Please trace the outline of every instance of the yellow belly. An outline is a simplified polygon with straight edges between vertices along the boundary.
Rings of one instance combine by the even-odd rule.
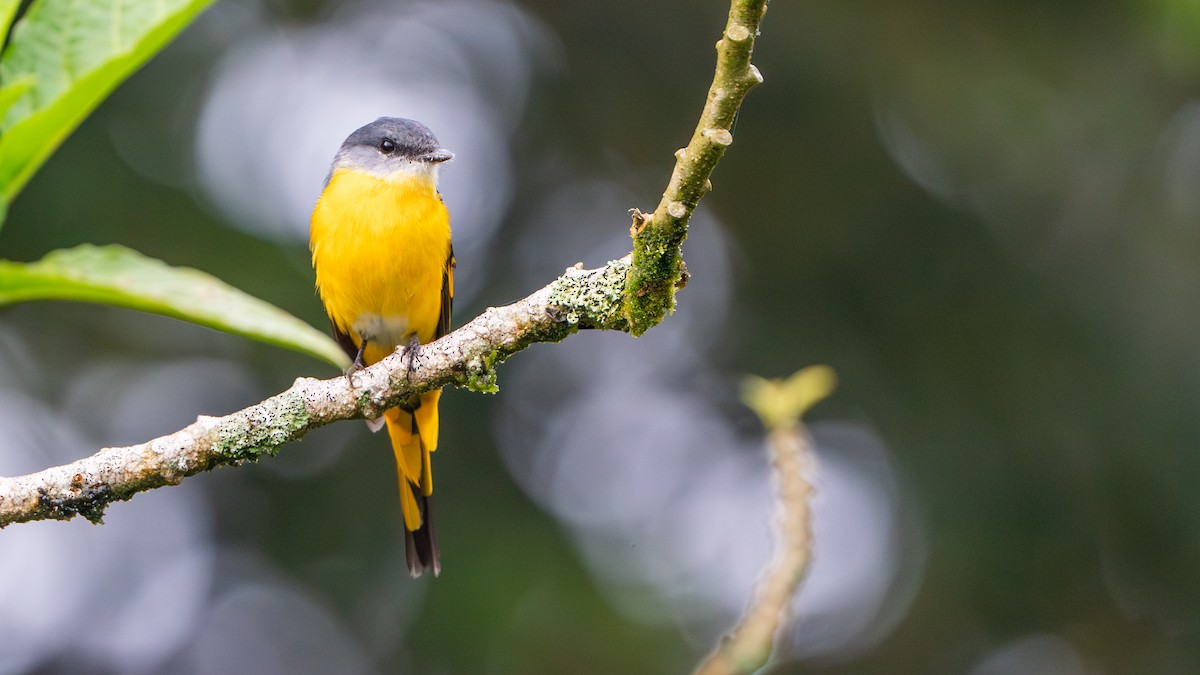
[[[359,344],[364,337],[370,341],[365,357],[367,364],[375,363],[415,335],[423,344],[434,339],[441,310],[442,285],[450,250],[449,215],[432,182],[416,175],[393,182],[348,169],[335,171],[314,210],[311,225],[311,247],[319,294],[332,321]]]

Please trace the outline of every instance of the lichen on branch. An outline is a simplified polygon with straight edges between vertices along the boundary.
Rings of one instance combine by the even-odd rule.
[[[180,482],[183,478],[220,466],[236,465],[276,454],[283,445],[299,439],[312,429],[343,419],[378,417],[383,411],[417,394],[445,386],[460,386],[481,392],[496,392],[495,366],[534,342],[557,342],[581,328],[626,329],[621,306],[629,262],[628,256],[592,271],[573,267],[549,285],[511,305],[489,309],[469,323],[437,341],[421,346],[412,368],[404,348],[349,378],[341,376],[326,380],[300,378],[289,389],[262,402],[223,417],[200,416],[195,423],[175,433],[132,446],[108,448],[76,462],[20,477],[0,477],[0,528],[19,522],[50,519],[67,520],[79,514],[98,524],[108,504],[129,499],[139,492]]]
[[[625,311],[631,335],[638,336],[659,323],[674,309],[675,293],[682,275],[682,244],[687,235],[688,223],[700,199],[711,186],[710,179],[717,164],[733,141],[731,129],[744,97],[754,87],[762,82],[762,75],[750,61],[759,26],[767,8],[767,0],[733,0],[726,27],[716,46],[718,57],[713,80],[697,126],[687,146],[676,151],[676,163],[666,191],[654,212],[648,215],[635,211],[631,232],[633,240],[632,263],[625,298]]]

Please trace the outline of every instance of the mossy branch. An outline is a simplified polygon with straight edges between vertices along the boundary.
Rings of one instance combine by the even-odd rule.
[[[549,285],[511,305],[489,309],[469,323],[437,341],[421,346],[413,364],[404,348],[350,378],[340,376],[326,380],[299,378],[290,389],[257,404],[223,417],[203,417],[180,431],[133,446],[106,448],[85,459],[20,477],[0,477],[0,529],[13,523],[50,519],[68,520],[79,514],[98,524],[108,504],[128,499],[139,492],[179,482],[185,477],[220,466],[236,465],[276,453],[282,445],[300,439],[310,430],[342,419],[377,418],[383,411],[427,390],[456,385],[479,391],[496,391],[494,366],[533,343],[558,341],[581,328],[628,330],[621,305],[630,262],[628,256],[591,271],[573,267]]]
[[[687,234],[688,223],[700,199],[711,187],[710,178],[717,164],[733,141],[731,129],[745,95],[763,79],[751,58],[760,23],[767,8],[767,0],[733,0],[724,33],[716,45],[718,56],[713,80],[698,123],[688,145],[676,152],[676,163],[666,191],[654,212],[648,215],[635,211],[631,233],[633,240],[632,267],[626,292],[625,309],[632,335],[637,336],[659,323],[674,307],[676,289],[683,280],[681,246]]]

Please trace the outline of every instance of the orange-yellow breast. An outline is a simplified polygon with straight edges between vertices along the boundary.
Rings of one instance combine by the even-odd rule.
[[[332,175],[315,208],[311,223],[310,241],[319,294],[333,322],[359,344],[364,336],[371,341],[364,359],[372,364],[390,353],[396,345],[406,344],[414,333],[423,344],[434,338],[441,309],[441,290],[450,248],[449,214],[436,191],[433,181],[423,174],[405,174],[387,179],[341,168]]]

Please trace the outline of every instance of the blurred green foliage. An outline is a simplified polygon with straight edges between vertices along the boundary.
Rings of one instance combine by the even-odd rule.
[[[48,157],[96,106],[117,86],[154,55],[210,4],[211,0],[142,1],[104,0],[73,1],[36,0],[17,16],[19,3],[13,0],[0,5],[0,36],[7,36],[12,17],[18,16],[0,58],[0,225],[4,224],[7,207]],[[115,305],[162,314],[307,353],[339,366],[347,361],[331,338],[280,310],[198,271],[171,267],[125,248],[82,248],[55,253],[34,264],[0,261],[0,305],[31,300],[55,299]]]
[[[772,380],[748,375],[742,382],[742,401],[758,415],[768,429],[797,421],[815,404],[829,397],[836,387],[836,374],[827,366],[809,366],[781,380]]]
[[[116,0],[91,0],[84,2],[41,0],[30,3],[14,25],[0,61],[0,192],[10,202],[63,139],[118,85],[159,50],[209,4],[212,0],[174,0],[170,2],[120,2]],[[15,13],[19,3],[10,1],[0,8],[0,19],[6,19]],[[7,34],[8,20],[0,20],[0,33]]]

